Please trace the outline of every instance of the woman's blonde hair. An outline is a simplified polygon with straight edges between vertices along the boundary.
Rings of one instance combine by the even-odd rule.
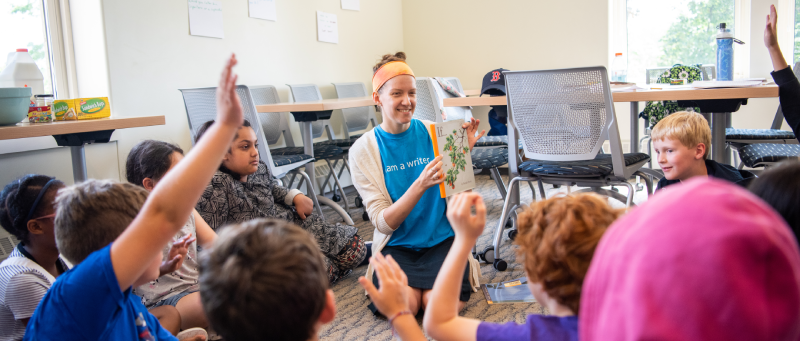
[[[651,137],[652,141],[656,141],[668,139],[678,140],[680,143],[689,148],[695,148],[698,144],[702,143],[706,146],[704,157],[708,156],[711,139],[711,133],[709,125],[706,119],[700,113],[683,111],[681,112],[676,112],[667,116],[656,124],[651,133]]]
[[[559,303],[568,307],[577,315],[579,311],[582,285],[597,245],[606,230],[625,210],[611,208],[606,199],[595,194],[584,193],[574,195],[560,196],[536,202],[518,214],[518,236],[515,242],[520,245],[519,254],[523,259],[524,268],[530,281],[541,283],[544,291]]]

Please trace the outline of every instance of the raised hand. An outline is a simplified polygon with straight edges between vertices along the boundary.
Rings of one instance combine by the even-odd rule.
[[[167,258],[164,260],[159,268],[160,273],[159,277],[172,272],[180,268],[188,253],[188,246],[196,240],[190,232],[189,234],[173,242],[170,248]]]
[[[777,27],[777,14],[775,6],[771,4],[770,9],[770,13],[766,19],[766,25],[764,33],[764,43],[767,48],[778,48]]]
[[[403,271],[391,256],[384,257],[382,254],[378,253],[370,259],[370,263],[375,269],[380,285],[380,289],[377,289],[371,281],[362,276],[359,279],[359,284],[366,290],[372,301],[382,314],[390,318],[401,312],[409,310],[408,303],[408,283],[406,275]]]
[[[476,132],[477,132],[480,121],[472,117],[469,123],[466,122],[462,124],[462,128],[465,129],[468,137],[468,141],[470,150],[472,150],[477,140],[484,136],[486,130],[482,130],[476,137]]]
[[[442,173],[442,168],[443,164],[442,160],[443,158],[442,156],[438,156],[429,163],[424,169],[420,175],[417,180],[423,189],[427,189],[433,186],[443,183],[445,179]]]
[[[448,206],[447,217],[456,234],[456,238],[462,237],[467,239],[471,245],[475,243],[474,242],[483,232],[486,222],[486,207],[480,194],[473,192],[464,192],[456,195],[452,198]],[[472,214],[472,207],[475,206],[475,214]]]
[[[234,53],[232,54],[223,70],[217,90],[216,94],[217,100],[217,121],[227,125],[231,125],[237,127],[241,126],[243,122],[243,109],[238,95],[236,92],[236,83],[238,76],[232,72],[232,68],[238,63]]]

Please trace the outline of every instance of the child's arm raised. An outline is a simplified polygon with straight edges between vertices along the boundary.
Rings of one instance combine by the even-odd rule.
[[[453,197],[448,207],[447,216],[455,232],[455,239],[447,255],[440,271],[435,281],[426,310],[424,318],[424,328],[428,335],[434,339],[443,341],[452,340],[476,340],[477,328],[482,321],[458,316],[458,299],[464,272],[467,262],[467,257],[484,228],[486,220],[486,208],[480,195],[476,193],[461,193]],[[476,215],[470,212],[474,205]]]
[[[237,129],[243,124],[243,110],[236,91],[237,76],[232,73],[232,68],[238,63],[232,54],[222,73],[217,93],[217,123],[211,126],[185,158],[161,180],[159,185],[152,191],[138,215],[127,229],[116,239],[111,248],[111,260],[120,287],[123,291],[135,283],[148,268],[152,260],[162,252],[163,247],[180,229],[185,223],[228,149]]]

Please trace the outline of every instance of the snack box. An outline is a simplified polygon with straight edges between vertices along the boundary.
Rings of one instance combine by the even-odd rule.
[[[68,99],[66,100],[55,100],[51,107],[54,121],[77,120],[77,114],[75,108],[75,99]]]
[[[75,99],[74,102],[78,120],[83,120],[110,117],[111,113],[109,104],[108,97],[97,97],[93,98],[83,98]]]
[[[28,119],[29,123],[48,123],[52,122],[51,110],[50,106],[41,106],[39,107],[29,107],[28,114]]]

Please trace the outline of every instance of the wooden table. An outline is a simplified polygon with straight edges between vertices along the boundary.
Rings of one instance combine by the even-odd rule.
[[[66,121],[59,121],[51,123],[19,123],[13,126],[0,126],[0,140],[47,136],[53,136],[59,146],[66,146],[70,147],[72,159],[73,177],[76,183],[85,181],[87,177],[84,145],[88,143],[105,143],[109,141],[114,130],[119,129],[161,125],[165,125],[165,116],[149,116],[145,117],[115,118],[116,117],[92,120]]]
[[[639,130],[638,124],[639,102],[646,101],[687,100],[706,100],[763,98],[778,97],[778,87],[774,84],[748,88],[696,89],[685,88],[671,89],[666,84],[664,90],[643,90],[627,92],[612,92],[613,102],[631,102],[630,118],[631,140],[630,139],[631,152],[638,152]],[[725,162],[725,152],[723,147],[725,143],[725,129],[729,122],[730,113],[711,113],[712,145],[721,147],[712,149],[712,159],[721,162]],[[464,106],[484,106],[507,105],[506,96],[488,97],[478,97],[446,98],[442,101],[445,107]],[[476,90],[465,90],[467,94],[476,93]]]

